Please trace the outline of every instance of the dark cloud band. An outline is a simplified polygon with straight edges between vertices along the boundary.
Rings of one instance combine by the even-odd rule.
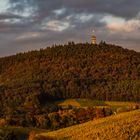
[[[3,38],[0,44],[0,56],[3,55],[3,52],[9,54],[14,50],[15,54],[18,50],[25,51],[29,49],[34,49],[35,45],[37,49],[37,45],[38,43],[38,49],[41,45],[40,44],[45,45],[41,47],[46,47],[48,43],[48,45],[56,43],[63,43],[74,40],[78,42],[82,41],[83,42],[90,41],[90,38],[93,28],[95,29],[97,38],[99,40],[106,40],[110,42],[115,43],[120,41],[122,45],[130,46],[129,44],[135,44],[138,49],[139,42],[136,38],[140,35],[139,27],[140,19],[140,1],[138,0],[132,1],[134,0],[72,0],[13,0],[9,0],[8,8],[0,14],[0,34]],[[121,38],[126,38],[128,37],[131,42],[127,43],[127,40]],[[124,33],[122,30],[124,26],[125,28]],[[14,48],[18,48],[18,45],[20,49],[12,49]],[[28,48],[24,46],[31,46]],[[127,34],[131,31],[130,35]]]

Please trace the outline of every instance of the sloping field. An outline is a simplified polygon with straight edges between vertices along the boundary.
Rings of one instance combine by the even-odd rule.
[[[112,101],[105,101],[105,104],[111,106],[133,106],[137,103],[133,102],[122,102],[116,101],[118,102]],[[138,102],[137,104],[139,104]]]
[[[75,99],[80,105],[82,107],[88,107],[101,106],[107,106],[106,102],[104,101],[95,100],[89,99]]]
[[[128,113],[123,113],[100,119],[87,122],[87,123],[82,124],[55,131],[54,131],[47,133],[41,133],[40,135],[42,136],[54,138],[56,140],[140,140],[140,110],[134,110],[136,111],[126,112]],[[38,134],[37,138],[39,136]]]
[[[85,99],[67,99],[65,100],[57,101],[56,104],[63,107],[66,107],[70,105],[74,107],[108,107],[112,108],[113,111],[117,111],[117,109],[123,110],[121,111],[124,112],[136,105],[140,106],[140,103],[136,102],[138,103],[134,102],[127,102],[111,101],[103,101],[99,100]]]
[[[81,106],[80,103],[78,103],[76,99],[66,99],[68,100],[64,100],[56,102],[56,103],[61,106],[65,106],[72,105],[70,106],[80,107]]]

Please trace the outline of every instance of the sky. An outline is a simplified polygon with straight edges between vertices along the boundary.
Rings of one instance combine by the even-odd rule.
[[[82,42],[91,42],[91,37],[93,29],[96,36],[98,44],[102,40],[112,44],[116,44],[124,47],[130,49],[140,52],[140,0],[0,0],[0,57],[16,54],[16,53],[45,48],[54,44],[65,44],[69,41]]]

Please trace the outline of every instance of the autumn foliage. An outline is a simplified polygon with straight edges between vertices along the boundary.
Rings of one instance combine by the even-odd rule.
[[[140,53],[130,50],[124,49],[121,47],[109,44],[102,42],[97,45],[87,43],[81,44],[83,43],[75,44],[74,42],[70,42],[65,45],[60,45],[49,47],[43,50],[37,51],[33,51],[26,53],[22,53],[12,56],[0,58],[0,118],[9,118],[9,122],[13,125],[19,123],[19,125],[26,126],[26,125],[31,126],[49,127],[52,118],[54,124],[50,126],[56,130],[62,122],[58,122],[59,118],[57,113],[52,115],[49,119],[49,114],[53,112],[58,112],[59,108],[54,102],[61,99],[76,98],[87,98],[99,100],[131,101],[140,101]],[[67,122],[68,118],[63,115],[63,121]],[[81,110],[79,114],[84,114],[85,112]],[[73,122],[68,122],[67,126]],[[78,117],[82,120],[83,121],[81,116]]]

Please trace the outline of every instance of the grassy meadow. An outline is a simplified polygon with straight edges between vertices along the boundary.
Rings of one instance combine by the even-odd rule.
[[[106,107],[111,108],[115,113],[115,111],[122,112],[129,111],[129,109],[136,105],[140,106],[140,103],[132,102],[127,102],[111,101],[103,101],[88,99],[69,99],[65,100],[61,100],[56,102],[56,104],[62,107],[71,106],[79,108],[92,107],[100,108],[101,106],[101,108],[104,107],[104,108]]]

